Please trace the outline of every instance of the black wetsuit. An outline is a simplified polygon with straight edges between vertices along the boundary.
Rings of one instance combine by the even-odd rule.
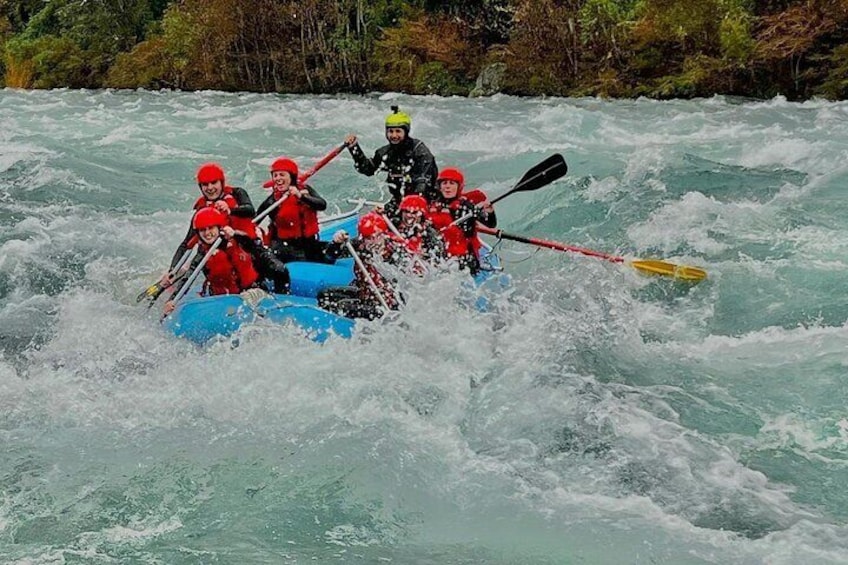
[[[365,154],[358,143],[348,147],[353,158],[356,170],[363,175],[372,176],[380,170],[388,173],[387,181],[392,198],[386,205],[386,213],[393,219],[397,219],[397,207],[404,195],[419,194],[430,200],[436,195],[436,182],[438,171],[434,156],[423,142],[407,136],[400,144],[388,144],[379,148],[370,160]]]

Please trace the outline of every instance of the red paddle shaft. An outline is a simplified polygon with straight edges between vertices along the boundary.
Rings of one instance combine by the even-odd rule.
[[[504,232],[502,230],[486,227],[478,224],[477,229],[478,232],[494,235],[500,238],[510,240],[531,244],[543,247],[566,252],[573,252],[610,261],[616,263],[623,263],[625,258],[608,254],[584,248],[573,246],[558,242],[535,238],[531,238]]]
[[[307,180],[343,151],[348,145],[344,143],[335,148],[317,162],[309,169],[305,171],[298,176],[298,186],[302,186],[305,181]],[[263,184],[263,188],[270,188],[274,186],[274,182],[270,180]]]

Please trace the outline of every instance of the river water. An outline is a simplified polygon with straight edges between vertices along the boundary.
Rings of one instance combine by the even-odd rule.
[[[356,97],[152,92],[4,90],[0,92],[0,557],[3,563],[159,563],[740,564],[848,563],[848,413],[846,409],[848,230],[848,103],[735,100],[721,97],[690,101],[414,97],[390,94]],[[490,298],[492,309],[484,314],[460,305],[457,275],[418,281],[398,322],[365,324],[353,339],[314,344],[292,327],[256,326],[203,348],[165,334],[154,311],[135,304],[135,296],[162,272],[189,223],[197,164],[214,159],[259,203],[271,158],[288,154],[305,168],[354,131],[368,153],[383,143],[382,122],[392,103],[413,114],[413,135],[427,142],[441,165],[463,166],[469,183],[496,195],[509,189],[525,171],[555,151],[563,154],[571,167],[565,179],[537,191],[512,195],[496,206],[502,229],[631,257],[654,257],[707,269],[709,278],[696,285],[643,276],[629,266],[507,242],[499,246],[513,288]],[[357,175],[346,152],[317,174],[311,182],[336,211],[349,209],[348,198],[378,198],[385,194],[378,179]]]

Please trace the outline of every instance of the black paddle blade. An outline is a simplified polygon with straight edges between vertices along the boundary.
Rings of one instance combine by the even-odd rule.
[[[568,167],[564,157],[560,154],[554,154],[529,170],[525,174],[512,190],[513,192],[522,191],[531,191],[542,187],[564,176],[568,172]]]
[[[516,185],[508,192],[490,201],[494,203],[515,192],[524,191],[532,191],[547,185],[556,180],[563,177],[568,172],[568,167],[564,157],[560,154],[554,154],[543,161],[526,172]]]

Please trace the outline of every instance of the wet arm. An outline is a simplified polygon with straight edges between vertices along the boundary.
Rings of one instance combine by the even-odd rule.
[[[235,207],[231,208],[230,213],[235,216],[240,217],[252,218],[255,216],[256,212],[248,193],[242,188],[234,188],[232,194],[238,204]]]
[[[327,209],[327,201],[319,195],[311,186],[305,185],[303,188],[309,193],[305,196],[301,196],[301,200],[317,211],[322,211]]]
[[[497,227],[497,219],[495,211],[488,213],[482,208],[478,210],[477,220],[486,227],[493,228]]]
[[[353,158],[356,171],[366,176],[373,176],[377,171],[379,167],[374,163],[379,163],[378,156],[376,153],[373,159],[369,159],[364,153],[358,143],[356,143],[348,147],[349,152]]]

